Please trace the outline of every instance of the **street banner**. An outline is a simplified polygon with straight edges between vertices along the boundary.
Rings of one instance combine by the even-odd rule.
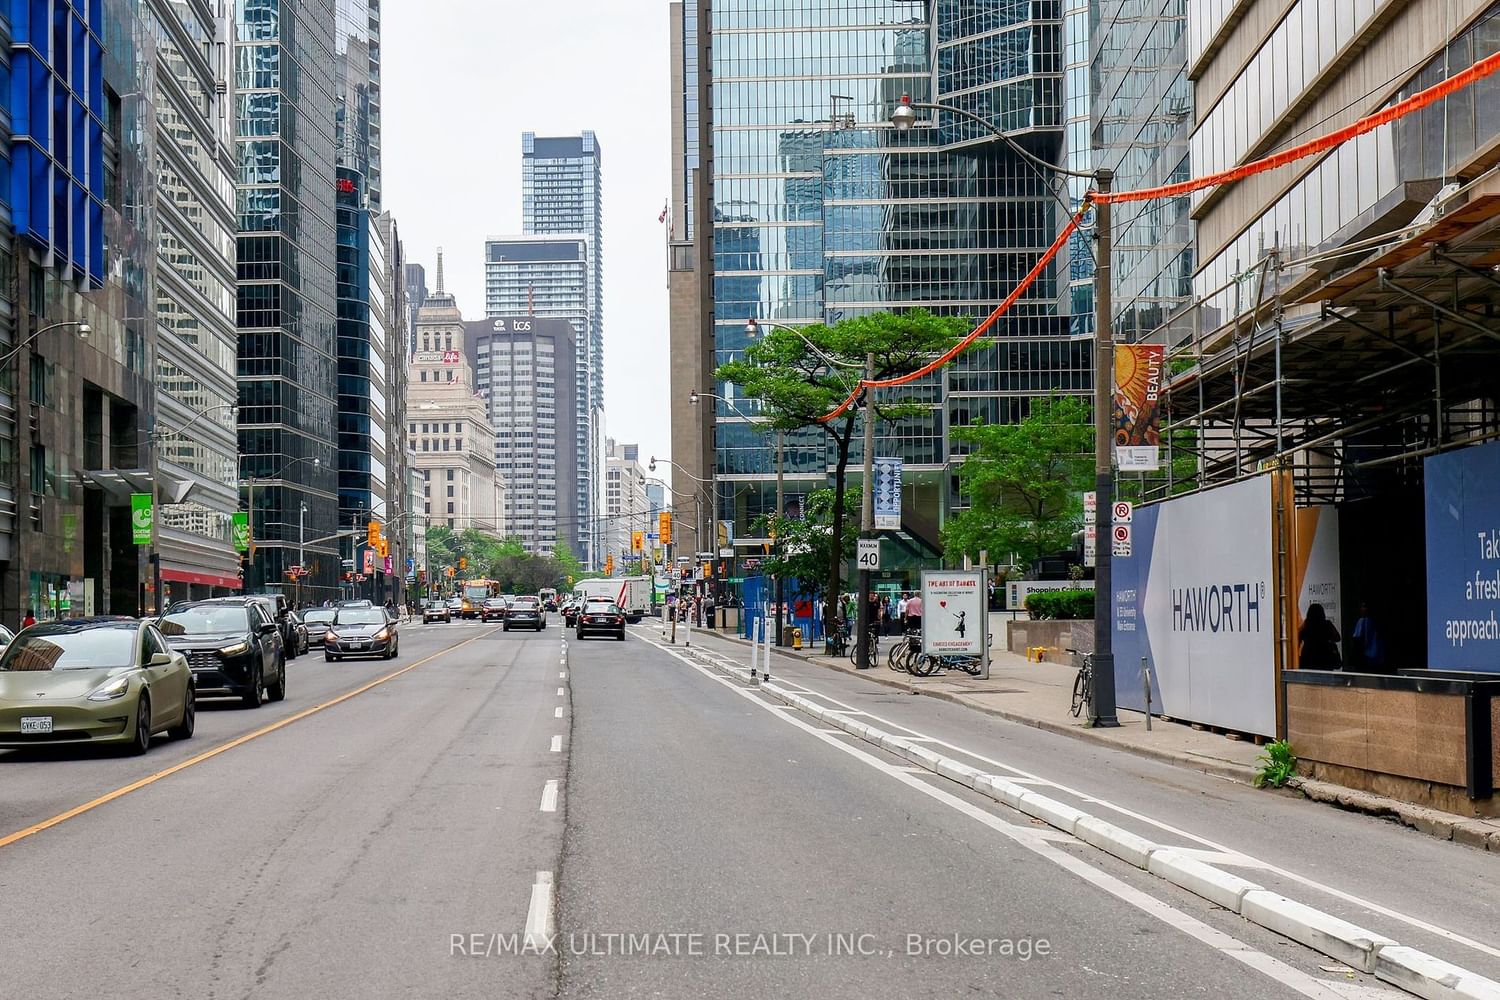
[[[873,462],[873,501],[874,529],[879,530],[899,530],[901,525],[903,459],[887,457],[874,457]]]
[[[1436,669],[1500,672],[1500,488],[1500,441],[1463,448],[1427,458],[1424,462],[1427,577],[1428,667]]]
[[[248,552],[250,545],[250,534],[249,515],[247,511],[239,511],[232,514],[232,537],[235,550],[241,552]]]
[[[1114,348],[1115,380],[1112,405],[1112,423],[1117,467],[1125,471],[1152,471],[1160,468],[1160,394],[1165,364],[1165,349],[1163,345],[1143,344],[1117,344]]]
[[[131,500],[133,543],[138,545],[145,544],[150,544],[152,538],[153,512],[152,497],[150,493],[131,493]]]
[[[924,652],[939,655],[982,656],[986,650],[987,594],[983,570],[969,571],[923,571],[921,578],[922,616],[922,648]]]
[[[363,551],[363,571],[365,575],[373,575],[374,571],[376,554],[375,549],[367,547]]]
[[[1113,562],[1114,619],[1113,628],[1117,700],[1120,707],[1143,712],[1142,661],[1147,660],[1151,673],[1153,710],[1179,720],[1267,736],[1275,735],[1276,675],[1272,477],[1265,476],[1133,510],[1132,555]]]
[[[1291,633],[1296,636],[1311,604],[1320,604],[1328,620],[1344,632],[1343,618],[1345,610],[1341,604],[1341,584],[1338,509],[1333,506],[1296,508],[1293,512],[1293,586],[1297,594],[1296,616]],[[1291,644],[1290,655],[1295,659],[1300,653],[1299,644]],[[1357,669],[1342,653],[1341,657],[1346,667]]]

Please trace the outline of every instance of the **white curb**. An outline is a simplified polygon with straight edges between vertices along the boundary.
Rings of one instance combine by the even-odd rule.
[[[1241,913],[1245,918],[1368,973],[1374,973],[1379,950],[1398,944],[1391,939],[1265,889],[1247,891],[1242,899]]]
[[[971,788],[985,796],[1035,818],[1264,927],[1427,1000],[1500,1000],[1500,984],[1315,908],[1302,904],[1149,840],[1000,776],[986,773],[920,745],[835,712],[773,684],[765,682],[758,689],[789,706],[930,771]],[[711,660],[692,649],[692,655],[714,669],[748,683],[750,672]]]

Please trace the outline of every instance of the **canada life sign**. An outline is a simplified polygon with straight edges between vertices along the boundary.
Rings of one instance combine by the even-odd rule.
[[[1242,483],[1134,510],[1132,555],[1114,560],[1115,619],[1113,627],[1117,698],[1120,707],[1145,710],[1141,660],[1150,665],[1153,710],[1174,718],[1254,734],[1275,735],[1275,666],[1271,479],[1263,476]]]

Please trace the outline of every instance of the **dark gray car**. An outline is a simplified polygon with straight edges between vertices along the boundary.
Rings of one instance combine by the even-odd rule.
[[[339,608],[332,626],[325,634],[325,660],[330,661],[353,657],[375,657],[383,659],[393,659],[399,652],[398,624],[388,618],[384,609],[376,607],[356,608]]]

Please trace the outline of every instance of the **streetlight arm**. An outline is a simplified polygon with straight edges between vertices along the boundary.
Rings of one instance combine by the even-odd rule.
[[[773,321],[763,320],[752,320],[757,327],[764,326],[787,331],[799,337],[813,354],[831,367],[861,370],[863,365],[838,360],[831,357],[818,347],[797,327]]]
[[[758,415],[752,415],[745,412],[738,407],[734,401],[725,397],[710,392],[700,391],[696,394],[698,398],[716,399],[724,403],[745,419],[753,421],[758,420],[769,422],[769,419],[764,414]]]
[[[159,439],[171,435],[183,435],[207,414],[226,409],[233,411],[238,411],[238,404],[219,404],[198,412],[184,425],[179,428],[157,428],[151,432]]]
[[[61,327],[75,326],[79,328],[82,336],[86,339],[91,329],[87,321],[61,321],[40,327],[0,358],[0,367],[6,364],[24,348],[42,334]]]
[[[1090,173],[1074,171],[1048,163],[1032,154],[1023,147],[1012,137],[998,128],[985,118],[968,110],[949,105],[929,102],[905,102],[908,107],[934,110],[947,112],[977,123],[1003,141],[1018,155],[1040,169],[1067,176],[1088,180],[1094,180],[1094,174]]]

